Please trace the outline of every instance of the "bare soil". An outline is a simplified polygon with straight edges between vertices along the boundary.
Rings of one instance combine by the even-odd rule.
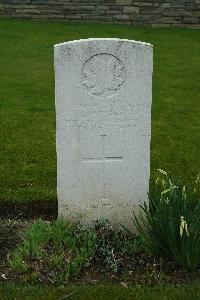
[[[134,251],[127,256],[117,252],[117,251],[113,254],[117,264],[117,268],[114,268],[107,263],[102,257],[98,248],[95,256],[86,268],[71,281],[78,283],[91,283],[95,284],[100,283],[119,283],[126,285],[145,285],[149,286],[157,284],[161,285],[165,284],[184,285],[197,280],[200,280],[200,268],[192,272],[184,272],[173,262],[168,259],[157,259],[150,257],[143,253],[135,253]],[[20,236],[23,230],[32,223],[34,222],[34,219],[29,217],[33,216],[32,212],[27,219],[23,214],[23,219],[15,218],[0,218],[0,281],[5,282],[5,281],[18,282],[19,279],[16,273],[14,273],[10,270],[9,263],[9,256],[11,251],[16,248],[16,247],[20,241]],[[53,284],[46,279],[44,283]],[[48,220],[54,215],[50,214]]]
[[[23,220],[41,218],[49,220],[56,219],[57,217],[57,212],[58,208],[57,203],[56,201],[34,201],[27,204],[28,203],[16,203],[5,201],[7,202],[4,202],[0,203],[0,218],[13,219],[19,219]]]

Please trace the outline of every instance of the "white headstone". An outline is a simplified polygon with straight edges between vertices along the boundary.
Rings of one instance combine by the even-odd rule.
[[[102,217],[107,218],[114,224],[121,223],[128,226],[132,217],[133,210],[146,200],[149,186],[150,162],[151,114],[152,82],[152,46],[147,43],[128,40],[112,39],[89,39],[62,43],[55,46],[56,103],[57,131],[57,177],[58,205],[59,217],[82,218],[88,222]]]

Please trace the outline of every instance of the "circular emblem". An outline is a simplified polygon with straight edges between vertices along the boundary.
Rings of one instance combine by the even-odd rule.
[[[82,69],[82,78],[83,86],[92,94],[98,97],[106,98],[114,95],[120,89],[124,82],[126,76],[125,72],[125,68],[122,62],[116,57],[110,54],[105,53],[101,53],[93,56],[88,59],[85,63]]]

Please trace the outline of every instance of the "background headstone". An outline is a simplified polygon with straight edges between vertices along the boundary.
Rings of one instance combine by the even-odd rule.
[[[132,211],[138,207],[138,203],[146,201],[149,185],[150,163],[151,113],[152,83],[152,46],[147,43],[127,40],[113,39],[90,39],[67,42],[55,46],[56,105],[57,131],[57,184],[59,217],[82,218],[88,222],[102,217],[110,219],[114,225],[121,223],[128,226],[132,217]]]

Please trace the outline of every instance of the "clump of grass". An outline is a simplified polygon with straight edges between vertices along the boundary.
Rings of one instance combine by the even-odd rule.
[[[160,174],[156,181],[154,196],[151,196],[149,206],[145,203],[141,206],[141,210],[138,216],[134,215],[133,221],[139,233],[139,241],[142,248],[151,255],[165,255],[173,258],[184,270],[191,269],[195,269],[200,263],[200,208],[199,185],[200,181],[198,176],[195,185],[185,186],[180,184],[179,186],[174,185],[168,176],[167,173],[159,169]]]
[[[94,231],[88,229],[81,225],[75,225],[63,220],[57,220],[51,223],[39,219],[23,232],[21,244],[18,247],[12,254],[10,260],[10,265],[13,270],[19,272],[24,281],[35,279],[33,281],[41,281],[46,277],[51,283],[67,281],[70,277],[79,273],[83,266],[86,266],[91,257],[94,255],[96,244],[96,236]]]

